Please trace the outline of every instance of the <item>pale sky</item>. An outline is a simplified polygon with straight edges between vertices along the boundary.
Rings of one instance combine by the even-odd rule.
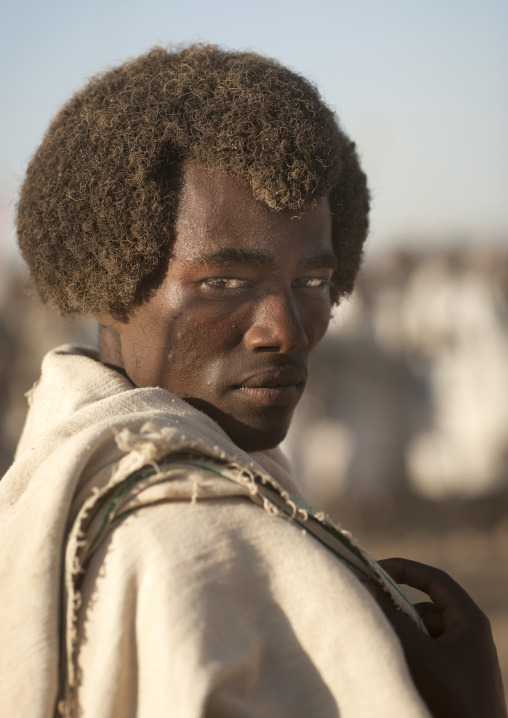
[[[10,216],[27,161],[37,146],[54,112],[91,75],[155,45],[202,40],[235,49],[249,48],[277,58],[314,81],[350,136],[357,142],[373,196],[372,229],[368,250],[374,253],[403,242],[494,236],[508,240],[508,0],[315,0],[305,3],[300,0],[185,0],[180,4],[166,0],[54,0],[45,2],[4,0],[0,33],[0,232],[12,255],[14,243]]]

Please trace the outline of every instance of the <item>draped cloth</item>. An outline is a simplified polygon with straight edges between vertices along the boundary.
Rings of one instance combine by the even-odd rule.
[[[347,532],[307,505],[292,482],[289,466],[279,449],[248,454],[239,449],[211,418],[160,388],[136,389],[125,376],[101,363],[94,349],[64,346],[49,353],[43,361],[41,378],[29,395],[30,409],[14,463],[0,483],[0,614],[2,618],[0,649],[0,715],[15,718],[48,718],[60,714],[87,718],[238,717],[310,716],[352,718],[403,715],[407,718],[430,716],[413,686],[396,635],[362,583],[372,581],[383,587],[398,608],[419,619],[399,589]]]

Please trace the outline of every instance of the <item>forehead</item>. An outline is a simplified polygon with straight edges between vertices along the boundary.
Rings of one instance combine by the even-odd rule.
[[[325,196],[315,208],[301,212],[272,210],[254,197],[251,187],[247,182],[229,174],[209,169],[194,163],[189,163],[185,168],[176,226],[176,240],[173,257],[185,255],[189,258],[211,251],[233,247],[259,251],[270,255],[314,252],[332,249],[331,236],[331,217],[328,200]]]

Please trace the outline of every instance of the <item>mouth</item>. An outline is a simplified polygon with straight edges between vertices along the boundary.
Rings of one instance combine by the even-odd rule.
[[[247,377],[235,388],[247,401],[260,406],[295,406],[299,400],[306,384],[306,372],[300,369],[289,367],[258,372]]]

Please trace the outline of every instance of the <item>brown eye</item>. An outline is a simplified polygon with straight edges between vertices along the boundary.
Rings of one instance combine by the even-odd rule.
[[[322,287],[328,284],[327,280],[326,280],[319,278],[310,278],[306,280],[305,281],[305,285],[309,288],[317,288]]]
[[[295,285],[299,288],[308,289],[321,289],[329,287],[331,283],[328,279],[319,277],[303,277],[295,281]]]
[[[229,277],[213,277],[203,280],[201,283],[204,288],[215,290],[230,291],[232,292],[241,290],[250,286],[250,282],[244,279]]]

